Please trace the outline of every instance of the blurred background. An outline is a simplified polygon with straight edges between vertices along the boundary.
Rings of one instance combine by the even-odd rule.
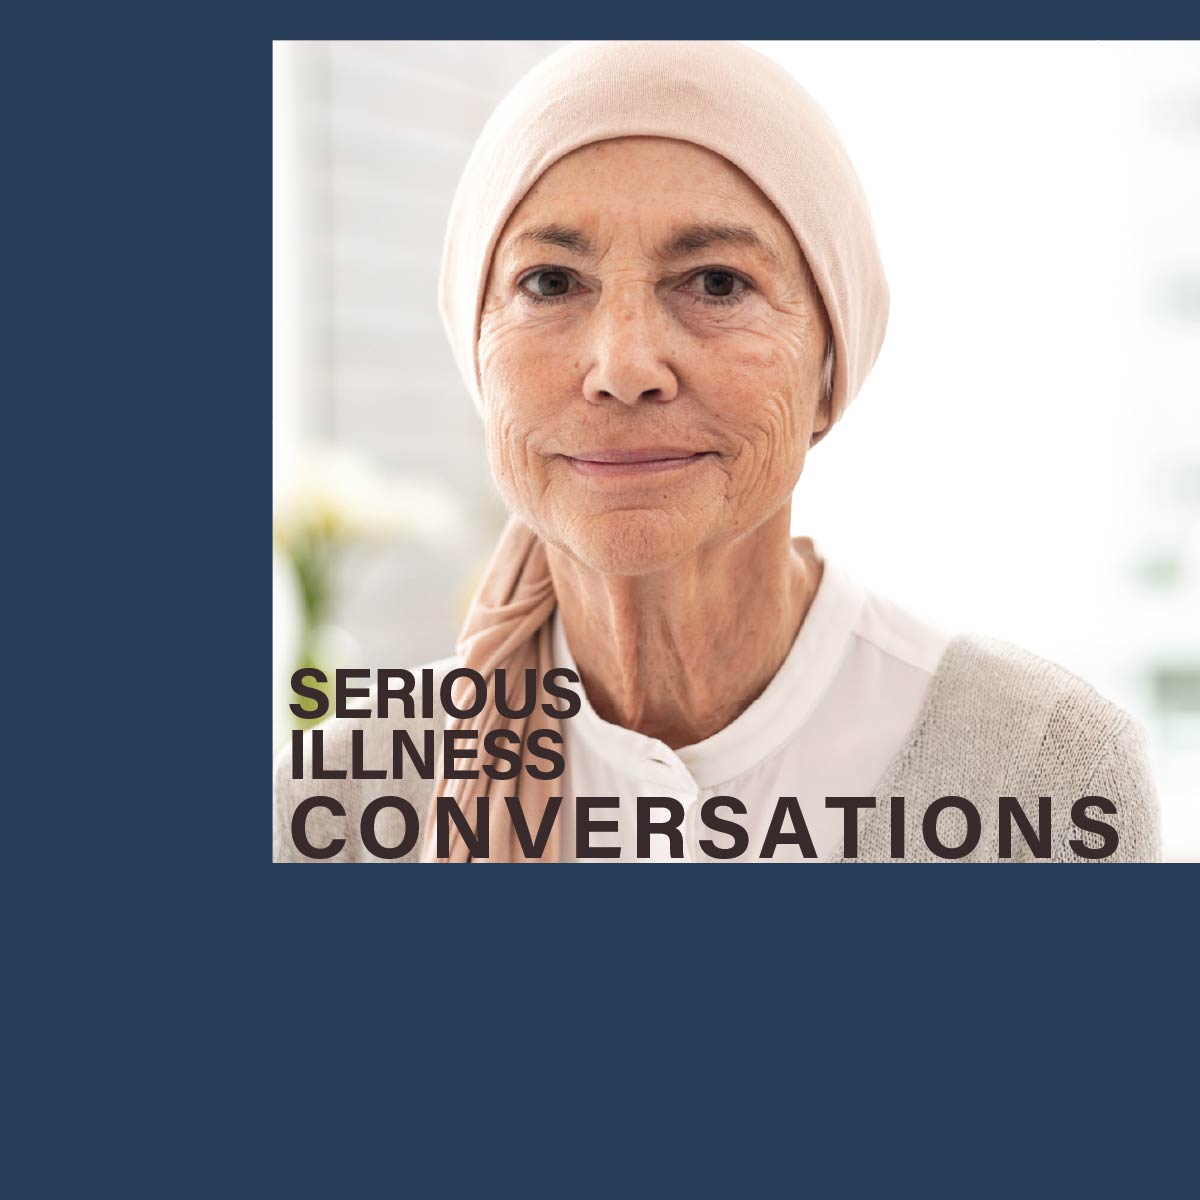
[[[749,42],[787,67],[831,115],[865,184],[893,294],[888,336],[870,379],[834,433],[810,454],[796,495],[794,525],[869,586],[941,624],[1010,640],[1066,666],[1138,716],[1148,731],[1163,808],[1165,858],[1200,861],[1200,44],[1071,42]],[[558,42],[277,42],[274,48],[274,703],[276,745],[287,735],[288,678],[296,665],[415,667],[451,653],[466,603],[506,516],[490,482],[479,421],[455,368],[435,305],[444,224],[459,173],[488,114],[511,85]]]

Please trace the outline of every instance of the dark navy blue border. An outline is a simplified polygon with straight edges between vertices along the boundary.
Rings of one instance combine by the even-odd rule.
[[[863,1192],[903,1187],[936,1193],[1166,1191],[1190,1134],[1177,1093],[1196,1086],[1194,870],[769,872],[294,871],[270,865],[268,775],[271,231],[271,38],[351,37],[1155,38],[1198,35],[1198,14],[1177,5],[815,5],[783,13],[607,5],[593,13],[545,3],[441,15],[388,4],[56,7],[6,22],[12,316],[7,469],[15,485],[8,692],[29,709],[13,743],[6,846],[15,890],[13,1067],[27,1121],[20,1149],[51,1194],[109,1181],[134,1195],[344,1193],[379,1182],[433,1196],[494,1187],[559,1195],[713,1192],[756,1195],[780,1187]]]

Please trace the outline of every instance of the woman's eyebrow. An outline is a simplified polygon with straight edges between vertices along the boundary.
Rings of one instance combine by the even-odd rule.
[[[740,245],[759,252],[778,265],[779,258],[776,252],[751,226],[739,224],[709,223],[699,223],[683,227],[664,242],[657,251],[658,257],[665,261],[680,258],[714,245]]]
[[[684,257],[714,245],[741,245],[762,253],[774,263],[779,264],[779,255],[751,226],[739,224],[713,223],[695,223],[680,228],[668,237],[657,249],[656,254],[661,261],[669,261]],[[556,224],[548,224],[527,229],[514,236],[510,244],[514,248],[522,243],[529,242],[554,246],[583,255],[593,254],[592,244],[585,234],[579,230]]]
[[[509,244],[513,249],[525,242],[530,242],[555,246],[581,254],[592,254],[592,245],[588,238],[580,231],[555,224],[548,224],[527,229],[514,236]]]

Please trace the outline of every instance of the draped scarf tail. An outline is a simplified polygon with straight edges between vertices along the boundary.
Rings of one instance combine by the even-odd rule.
[[[445,716],[445,733],[469,728],[478,732],[477,779],[448,779],[442,773],[424,832],[422,862],[472,862],[469,846],[455,822],[449,819],[447,854],[437,855],[438,796],[454,800],[472,829],[479,831],[479,795],[488,795],[488,861],[560,862],[560,823],[557,812],[542,856],[533,859],[525,855],[506,798],[517,794],[531,840],[537,835],[553,796],[562,796],[562,779],[540,779],[526,771],[526,736],[537,728],[561,735],[561,722],[551,714],[556,699],[545,690],[545,674],[554,667],[550,621],[557,602],[544,543],[527,525],[514,516],[508,521],[469,608],[457,644],[461,667],[476,671],[487,684],[487,700],[482,710],[474,717]],[[496,704],[496,672],[503,667],[508,681],[524,680],[530,668],[535,672],[535,701],[527,717],[505,717]],[[509,764],[485,752],[485,738],[496,729],[512,732],[504,743],[522,758],[521,772],[511,780],[492,779],[484,769],[490,766],[511,770]],[[456,707],[466,711],[475,693],[469,678],[458,678],[450,691]]]

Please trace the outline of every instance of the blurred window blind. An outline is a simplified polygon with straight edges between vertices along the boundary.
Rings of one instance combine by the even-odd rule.
[[[346,42],[291,43],[296,69],[293,96],[302,147],[299,172],[298,309],[303,323],[297,429],[300,438],[330,440],[363,455],[388,474],[435,480],[460,498],[468,523],[462,546],[365,551],[345,563],[341,622],[352,632],[369,663],[413,664],[451,652],[464,596],[505,517],[489,478],[481,427],[452,358],[435,302],[444,229],[456,183],[478,133],[496,104],[522,74],[559,44],[555,42]]]

